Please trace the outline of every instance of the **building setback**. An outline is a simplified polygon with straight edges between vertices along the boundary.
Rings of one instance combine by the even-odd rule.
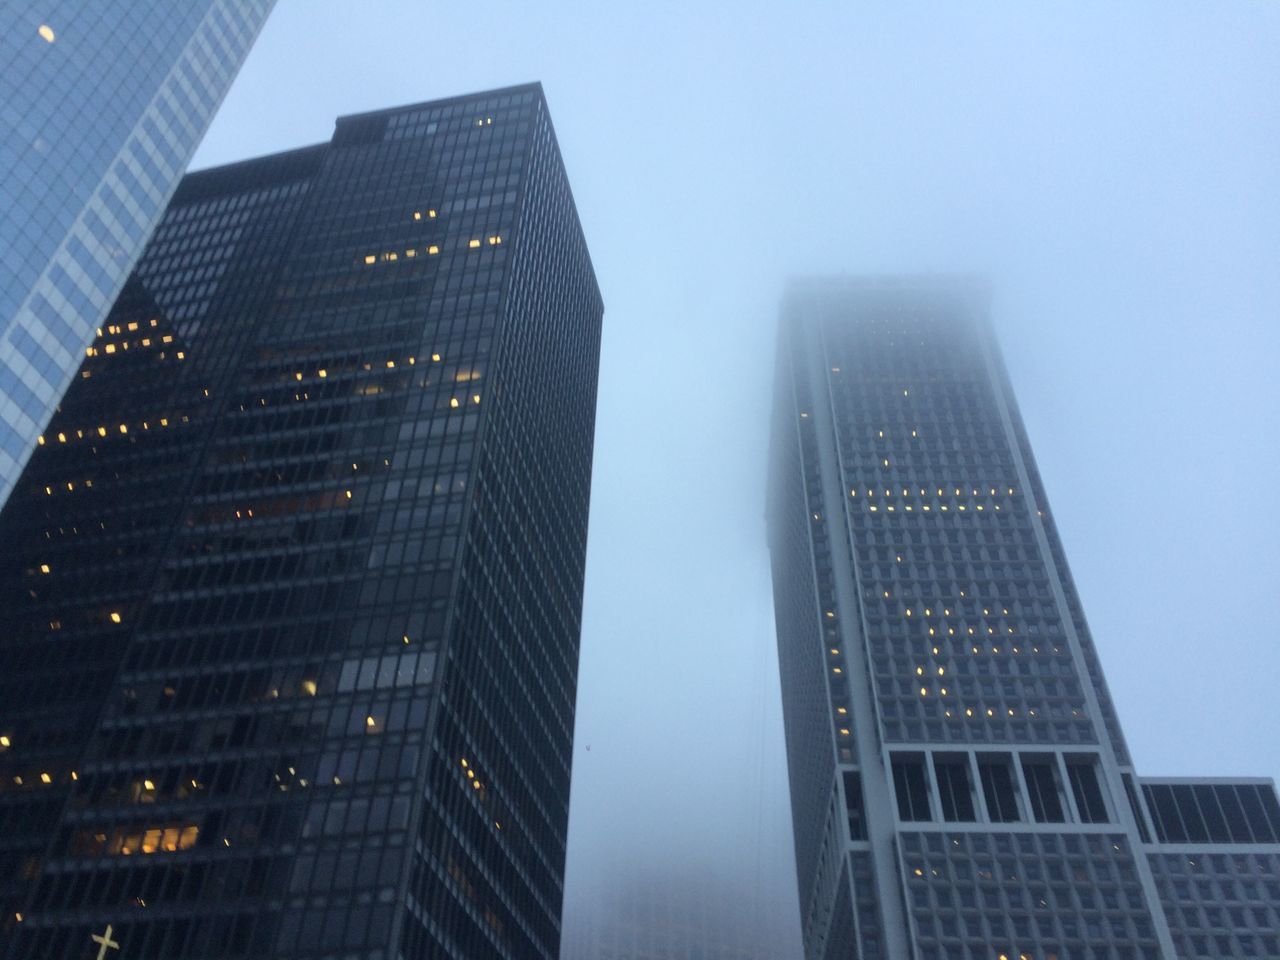
[[[122,287],[275,0],[131,0],[127,3],[86,3],[81,0],[47,0],[38,4],[0,0],[0,235],[0,508]]]
[[[958,280],[887,278],[797,282],[785,300],[780,330],[770,484],[770,539],[802,926],[807,957],[900,960],[1136,960],[1280,956],[1280,804],[1269,780],[1143,780],[1135,775],[979,290]]]
[[[556,958],[558,946],[602,302],[539,84],[338,119],[332,142],[186,176],[0,519],[0,900],[9,958],[80,959],[108,935],[126,958]]]

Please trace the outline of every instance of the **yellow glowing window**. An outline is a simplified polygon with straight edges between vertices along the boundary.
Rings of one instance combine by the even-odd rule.
[[[43,435],[38,437],[38,445],[42,446],[45,445],[45,439]]]
[[[502,237],[499,235],[492,235],[488,237],[488,243],[491,245],[500,245],[502,242]]]
[[[304,693],[310,696],[315,696],[317,693],[317,683],[313,680],[309,679],[302,681],[301,687]]]
[[[51,571],[49,564],[40,564],[39,570],[43,574],[49,574]]]
[[[130,331],[136,331],[138,328],[138,322],[129,322],[126,328]]]
[[[455,397],[450,399],[450,407],[455,408],[459,407],[459,400]]]
[[[172,342],[173,338],[171,335],[164,335],[162,338],[162,342],[167,344]]]
[[[415,221],[419,221],[422,219],[422,215],[420,211],[413,211],[413,218]]]
[[[317,371],[319,378],[327,378],[327,369],[322,368]]]
[[[107,344],[104,349],[107,354],[112,354],[115,352],[116,348],[114,344]]]
[[[120,613],[116,611],[112,611],[109,615],[110,621],[117,624],[121,623],[122,618]]]
[[[472,249],[481,247],[481,242],[478,238],[474,238],[468,241],[468,246]]]
[[[473,404],[479,404],[481,401],[481,396],[478,394],[474,394],[472,397]]]
[[[439,245],[430,245],[427,249],[428,255],[437,255],[439,252]]]
[[[406,257],[411,258],[416,257],[417,253],[416,249],[412,248],[408,248],[405,252]]]
[[[374,264],[376,261],[376,255],[370,254],[364,257],[365,264]]]
[[[151,346],[151,338],[143,338],[140,343],[145,347]]]
[[[433,353],[431,359],[435,362],[439,362],[441,359],[441,355],[437,353]]]
[[[429,209],[427,212],[427,217],[433,219],[437,217],[437,211],[434,209]]]
[[[41,24],[38,29],[38,35],[47,42],[52,44],[55,41],[56,37],[54,30],[47,24]]]

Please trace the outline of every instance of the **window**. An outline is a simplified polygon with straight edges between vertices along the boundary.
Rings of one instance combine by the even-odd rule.
[[[1022,757],[1022,767],[1032,814],[1036,822],[1047,823],[1061,823],[1066,821],[1054,769],[1054,759],[1050,757]]]
[[[929,792],[923,755],[894,755],[892,759],[892,769],[898,807],[899,818],[904,821],[928,821],[932,819],[929,798]]]
[[[972,822],[977,819],[971,790],[967,757],[963,755],[935,755],[934,760],[934,769],[944,821],[950,822]]]
[[[1021,820],[1017,800],[1017,792],[1014,782],[1010,758],[1006,755],[980,755],[978,760],[980,778],[989,816],[992,822],[1017,822]]]
[[[850,837],[851,841],[867,840],[864,809],[860,778],[860,774],[854,771],[843,771],[843,777],[845,800],[847,809]]]
[[[1081,821],[1085,823],[1104,823],[1109,821],[1105,799],[1099,783],[1097,772],[1097,761],[1095,757],[1067,757],[1066,766],[1072,792]]]

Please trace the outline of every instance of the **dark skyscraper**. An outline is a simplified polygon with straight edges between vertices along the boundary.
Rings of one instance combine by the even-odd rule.
[[[0,1],[0,508],[5,500],[141,251],[272,7],[275,0],[136,0],[86,3],[82,0]]]
[[[797,283],[786,300],[781,324],[770,488],[770,537],[802,924],[807,957],[900,960],[1138,960],[1280,956],[1280,810],[1272,782],[1263,780],[1143,780],[1134,772],[1013,396],[985,316],[984,296],[965,283],[926,279]]]
[[[129,958],[556,958],[558,946],[602,303],[540,86],[532,85],[339,119],[330,143],[187,175],[0,518],[0,924],[10,957],[78,960],[101,948]]]

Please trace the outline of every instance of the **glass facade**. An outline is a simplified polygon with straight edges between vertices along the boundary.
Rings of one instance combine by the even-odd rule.
[[[1273,955],[1277,885],[1247,880],[1259,910],[1217,911],[1213,918],[1231,928],[1226,940],[1181,933],[1169,884],[1170,844],[1198,842],[1222,853],[1212,862],[1247,862],[1249,877],[1261,877],[1280,852],[1275,787],[1269,782],[1206,781],[1195,787],[1138,780],[1133,769],[1007,377],[987,323],[984,292],[965,281],[884,278],[795,284],[785,304],[780,332],[770,488],[770,539],[803,929],[808,957],[915,957],[921,960],[1104,960]],[[1214,952],[1211,944],[1228,941],[1244,953]]]
[[[6,498],[135,262],[275,0],[97,0],[93,3],[59,0],[37,4],[0,0],[0,208],[6,213],[0,221],[0,507]]]
[[[330,143],[186,176],[0,518],[0,541],[13,545],[0,562],[0,927],[14,957],[80,958],[109,924],[123,956],[297,958],[557,957],[602,303],[540,86],[533,85],[341,119]]]

